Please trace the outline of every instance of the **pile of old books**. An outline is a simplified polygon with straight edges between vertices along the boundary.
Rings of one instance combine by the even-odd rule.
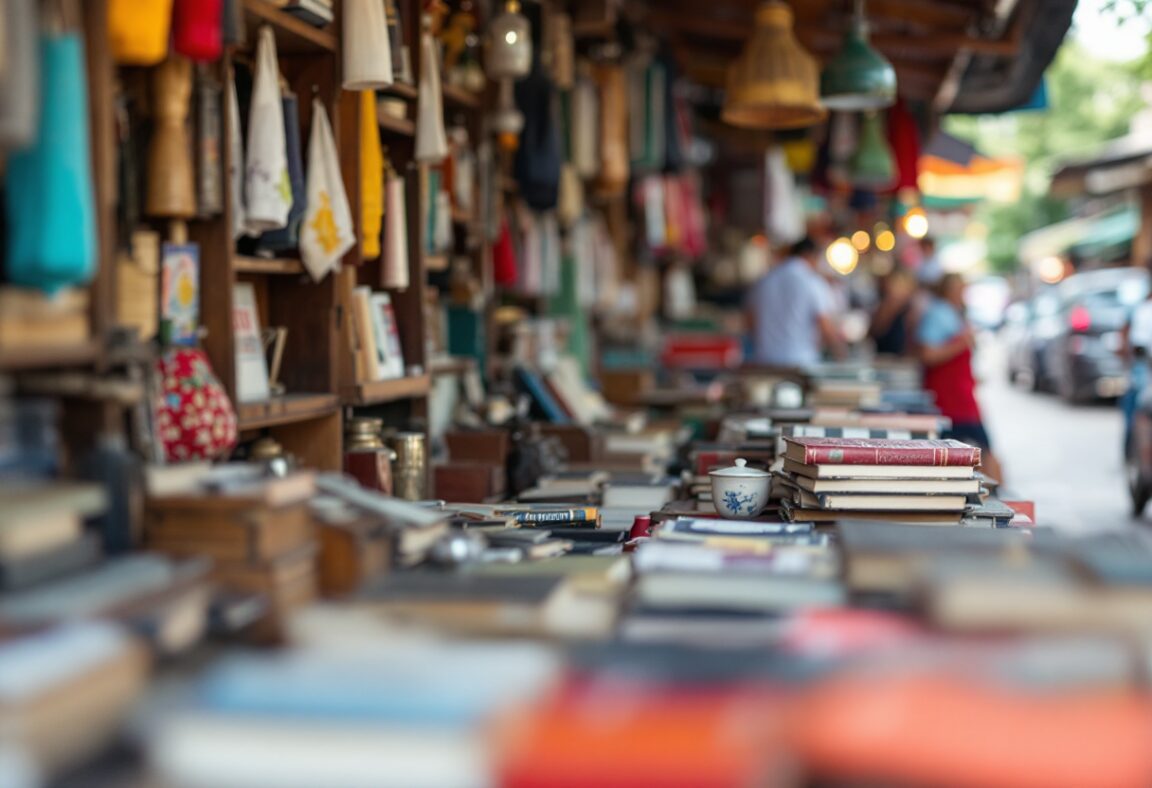
[[[776,478],[784,493],[781,509],[785,518],[792,521],[826,522],[844,519],[867,519],[927,525],[960,525],[971,500],[978,500],[981,485],[975,468],[980,464],[980,449],[952,440],[865,439],[786,436],[783,467]]]

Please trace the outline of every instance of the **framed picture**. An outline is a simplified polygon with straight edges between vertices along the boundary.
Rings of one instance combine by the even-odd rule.
[[[162,244],[161,284],[161,318],[170,324],[170,344],[188,346],[195,346],[198,340],[199,328],[199,249],[197,244]]]

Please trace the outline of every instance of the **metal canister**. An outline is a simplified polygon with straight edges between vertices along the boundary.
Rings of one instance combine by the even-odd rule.
[[[382,438],[383,420],[379,418],[365,417],[356,417],[348,420],[346,427],[346,451],[374,451],[384,449],[385,445]]]
[[[424,433],[414,432],[399,432],[391,440],[396,456],[396,460],[393,470],[394,495],[405,500],[418,501],[427,499],[428,459],[426,437]]]
[[[344,470],[367,488],[391,494],[392,490],[391,464],[394,454],[385,444],[382,436],[383,420],[379,418],[365,417],[356,417],[347,420],[345,434],[346,441],[344,461]]]

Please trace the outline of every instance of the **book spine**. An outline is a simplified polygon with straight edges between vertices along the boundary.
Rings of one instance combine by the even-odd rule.
[[[581,508],[561,511],[496,511],[496,516],[511,518],[520,524],[560,524],[583,525],[599,522],[599,512],[594,508]]]
[[[974,447],[956,448],[946,448],[934,447],[912,448],[826,447],[806,446],[804,454],[804,463],[809,465],[832,464],[863,465],[908,465],[931,466],[975,466],[980,464],[980,449]]]

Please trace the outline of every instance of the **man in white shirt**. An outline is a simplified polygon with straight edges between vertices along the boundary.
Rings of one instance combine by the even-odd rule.
[[[751,362],[759,364],[784,367],[808,367],[820,363],[822,348],[827,348],[838,358],[844,356],[844,341],[834,319],[834,299],[828,284],[817,271],[819,259],[815,243],[806,237],[791,248],[789,257],[769,270],[753,287],[746,301],[753,348]]]

